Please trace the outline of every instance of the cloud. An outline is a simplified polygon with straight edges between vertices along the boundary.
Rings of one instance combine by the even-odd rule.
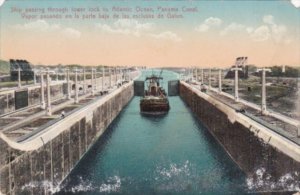
[[[52,31],[57,30],[61,28],[59,24],[50,24],[48,23],[44,20],[37,20],[35,21],[23,24],[17,24],[12,27],[19,30],[28,30],[41,31],[45,32],[48,31]]]
[[[262,19],[263,24],[254,28],[253,27],[244,25],[245,24],[232,23],[227,26],[222,30],[220,31],[220,35],[224,36],[230,34],[234,34],[238,32],[240,32],[245,33],[245,34],[250,36],[250,38],[254,41],[260,42],[263,41],[272,40],[276,42],[277,43],[282,42],[287,44],[291,42],[290,38],[289,40],[287,34],[288,31],[286,26],[285,25],[277,24],[274,17],[271,15],[264,15]]]
[[[66,37],[71,38],[77,39],[80,38],[81,34],[81,32],[72,28],[64,28],[66,29],[62,30],[62,32]]]
[[[2,6],[5,1],[6,0],[0,0],[0,8]]]
[[[96,23],[96,28],[109,33],[118,34],[133,35],[138,37],[141,36],[142,33],[149,31],[153,29],[154,24],[150,23],[140,23],[136,20],[130,19],[120,19],[116,21],[111,25],[98,23],[97,25]]]
[[[17,24],[12,26],[12,28],[19,30],[26,31],[45,32],[55,32],[60,33],[65,36],[69,38],[80,38],[81,34],[81,32],[75,29],[68,27],[65,28],[63,27],[59,24],[49,24],[47,21],[43,20],[37,20],[35,21],[23,24]]]
[[[274,17],[271,15],[265,15],[263,18],[263,22],[267,24],[274,24]]]
[[[287,32],[287,29],[285,25],[280,25],[276,23],[274,17],[271,15],[265,15],[263,18],[263,22],[268,25],[269,30],[271,34],[270,38],[271,38],[277,42],[279,42],[283,40],[288,36],[286,36]]]
[[[156,34],[150,32],[154,29],[155,24],[151,23],[141,23],[136,20],[132,19],[120,19],[111,24],[111,25],[99,23],[95,24],[96,29],[99,29],[104,32],[114,34],[132,35],[133,36],[139,37],[143,35],[152,37],[158,39],[170,40],[171,41],[178,42],[182,40],[176,33],[170,31],[166,31]]]
[[[234,22],[230,24],[222,30],[221,29],[220,35],[224,36],[225,35],[232,33],[240,32],[244,32],[249,33],[253,31],[253,28],[252,27],[248,27],[244,25],[236,23],[235,24]]]
[[[176,33],[169,31],[164,31],[166,32],[162,32],[158,34],[153,34],[149,35],[157,39],[163,39],[172,41],[177,42],[183,41],[182,40]]]
[[[210,17],[208,18],[201,24],[195,28],[196,31],[201,32],[205,32],[212,28],[213,27],[217,27],[221,25],[222,24],[222,20],[219,18],[214,17]]]
[[[261,26],[254,30],[252,34],[250,35],[254,41],[259,41],[257,42],[268,40],[270,38],[271,34],[270,30],[268,26],[262,25],[264,26]]]
[[[296,8],[300,8],[300,0],[290,0],[290,1],[294,7],[295,6]]]

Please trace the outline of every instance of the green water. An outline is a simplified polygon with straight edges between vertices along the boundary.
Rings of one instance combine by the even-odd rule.
[[[179,97],[169,97],[171,109],[169,113],[162,117],[150,117],[142,116],[139,112],[139,97],[134,97],[132,100],[87,154],[79,163],[62,185],[61,190],[58,194],[177,194],[243,194],[247,192],[245,176],[238,168],[221,147],[195,117],[184,103]],[[164,85],[166,89],[168,79],[177,79],[174,73],[165,71],[162,76],[165,78]]]

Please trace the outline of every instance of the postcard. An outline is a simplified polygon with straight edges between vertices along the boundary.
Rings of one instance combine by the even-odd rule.
[[[300,194],[300,0],[266,0],[256,1],[246,0],[100,0],[0,0],[0,195],[43,194],[181,194]]]

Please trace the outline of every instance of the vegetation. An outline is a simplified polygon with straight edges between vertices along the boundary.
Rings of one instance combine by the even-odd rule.
[[[282,66],[272,66],[271,68],[270,66],[271,72],[267,72],[266,75],[268,77],[284,77],[295,78],[300,77],[300,67],[296,67],[286,66],[285,68],[285,72],[282,72]],[[262,75],[261,74],[261,72],[254,72],[253,75],[258,76]],[[253,65],[251,68],[253,69]]]
[[[287,66],[286,65],[285,70],[284,74],[282,71],[282,67],[280,66],[275,66],[271,67],[272,72],[268,74],[268,76],[277,77],[291,77],[295,78],[300,76],[300,67],[293,67]]]
[[[10,66],[9,62],[2,60],[0,60],[0,74],[8,74],[10,70]]]

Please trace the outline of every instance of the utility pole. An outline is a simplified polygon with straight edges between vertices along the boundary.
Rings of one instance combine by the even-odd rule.
[[[262,68],[257,70],[259,73],[261,70],[262,74],[262,78],[261,76],[262,82],[262,88],[261,95],[262,99],[261,106],[261,111],[263,115],[267,114],[266,98],[266,72],[271,72],[271,69],[267,68]]]
[[[238,78],[239,80],[238,71],[241,70],[242,70],[242,68],[238,68],[238,66],[235,67],[230,69],[233,71],[235,71],[235,76],[234,87],[235,91],[234,98],[237,103],[239,101],[238,86]]]

